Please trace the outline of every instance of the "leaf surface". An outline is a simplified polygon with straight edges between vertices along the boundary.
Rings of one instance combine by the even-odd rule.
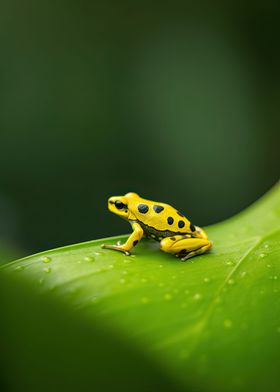
[[[250,388],[276,390],[278,386],[280,335],[280,187],[276,186],[269,193],[245,211],[226,221],[206,228],[209,237],[215,244],[210,253],[182,262],[172,256],[160,251],[158,244],[144,239],[135,248],[132,256],[128,257],[120,253],[100,248],[102,243],[114,243],[118,240],[124,241],[128,236],[98,240],[57,249],[28,257],[5,266],[1,270],[20,276],[40,295],[56,297],[70,305],[77,317],[84,316],[89,320],[99,320],[103,325],[113,327],[116,334],[122,336],[140,351],[147,353],[157,366],[179,382],[182,387],[191,385],[193,389],[211,391],[246,391]]]

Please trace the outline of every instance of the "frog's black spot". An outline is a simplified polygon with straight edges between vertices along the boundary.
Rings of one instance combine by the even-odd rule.
[[[184,217],[184,215],[178,211],[177,210],[177,214],[182,217]]]
[[[185,226],[185,222],[181,220],[178,222],[178,227],[181,228],[183,228]]]
[[[139,212],[144,214],[148,212],[149,208],[148,205],[144,204],[139,204],[138,206],[138,210]]]
[[[193,233],[195,230],[196,230],[194,225],[191,223],[190,224],[190,228]]]
[[[167,220],[168,224],[171,225],[173,224],[174,220],[172,217],[168,217]]]
[[[164,207],[158,205],[154,205],[153,208],[156,213],[159,213],[164,210]]]
[[[177,239],[174,237],[170,237],[170,240],[175,241]]]
[[[137,245],[139,241],[137,240],[136,239],[133,243],[133,246],[136,246]]]

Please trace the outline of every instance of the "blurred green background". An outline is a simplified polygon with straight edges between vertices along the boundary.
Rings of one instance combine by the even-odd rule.
[[[222,0],[198,4],[191,2],[136,3],[125,1],[67,1],[3,0],[1,4],[0,21],[1,69],[0,112],[1,177],[0,190],[0,242],[18,249],[20,253],[25,254],[77,242],[128,232],[130,228],[106,210],[106,201],[109,196],[134,191],[145,197],[170,203],[183,211],[197,225],[207,225],[229,217],[255,201],[277,181],[279,174],[280,73],[279,68],[280,8],[276,2],[236,2],[226,5]]]

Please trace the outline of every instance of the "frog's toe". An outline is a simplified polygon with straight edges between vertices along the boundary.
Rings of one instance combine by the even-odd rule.
[[[102,248],[114,250],[121,252],[128,256],[130,255],[130,252],[126,249],[125,249],[120,245],[114,245],[105,244],[101,245]]]

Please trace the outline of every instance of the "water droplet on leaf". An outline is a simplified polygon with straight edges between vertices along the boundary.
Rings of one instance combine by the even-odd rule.
[[[95,260],[94,257],[90,256],[86,256],[85,258],[84,256],[84,260],[87,262],[93,262]]]
[[[224,327],[227,328],[231,328],[232,326],[232,321],[230,319],[226,319],[225,321],[224,319]]]
[[[200,293],[196,293],[193,297],[194,300],[197,301],[201,299],[202,297]]]
[[[46,256],[44,256],[40,259],[45,263],[47,263],[51,262],[51,258]]]

